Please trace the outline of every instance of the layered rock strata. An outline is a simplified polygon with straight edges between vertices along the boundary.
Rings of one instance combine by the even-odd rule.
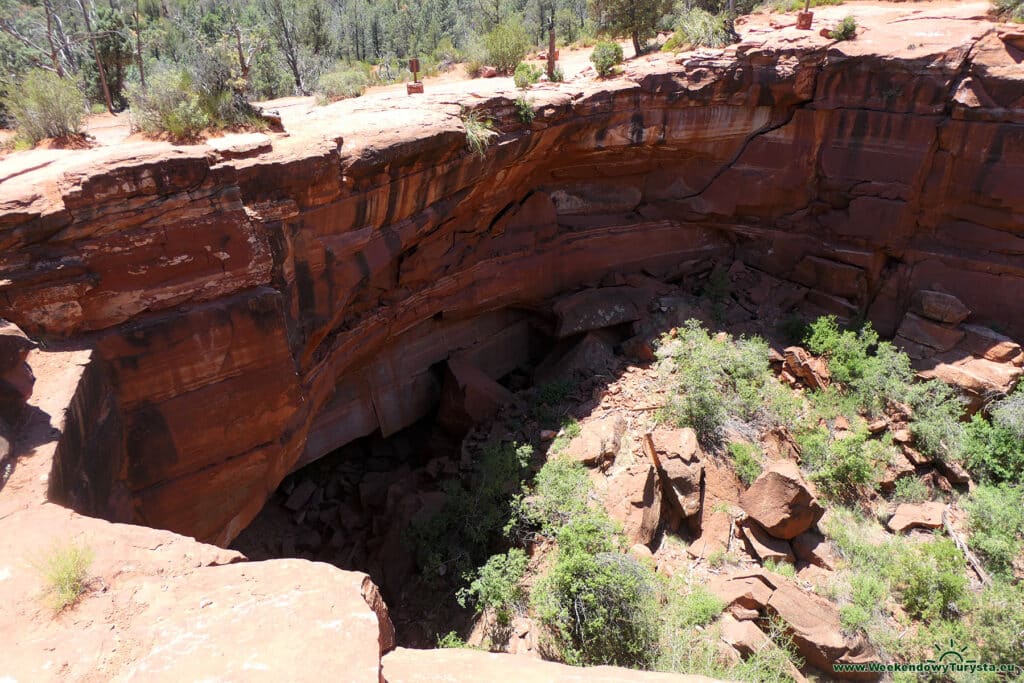
[[[865,313],[885,335],[894,335],[919,290],[954,295],[972,311],[965,325],[997,326],[1012,338],[1024,337],[1022,197],[1019,190],[1024,171],[1024,84],[1018,35],[977,16],[977,7],[966,3],[939,16],[918,9],[878,20],[856,42],[836,43],[789,28],[770,32],[745,30],[743,42],[728,49],[634,62],[620,80],[564,84],[534,91],[537,119],[527,128],[514,119],[513,94],[475,97],[471,106],[493,117],[502,133],[483,158],[467,152],[459,104],[440,94],[383,111],[332,109],[241,159],[209,146],[125,145],[33,161],[12,156],[0,192],[0,314],[47,343],[93,349],[96,378],[82,399],[96,415],[73,428],[55,464],[52,495],[89,514],[158,526],[224,545],[243,529],[287,472],[363,435],[396,432],[425,414],[443,393],[445,360],[456,360],[496,379],[530,356],[539,334],[572,334],[582,322],[551,311],[546,301],[587,284],[617,284],[612,274],[645,271],[663,279],[684,279],[734,259],[798,285],[799,297],[819,310],[851,318]],[[607,315],[616,323],[641,315],[625,300]],[[88,451],[98,454],[85,466],[75,461]]]

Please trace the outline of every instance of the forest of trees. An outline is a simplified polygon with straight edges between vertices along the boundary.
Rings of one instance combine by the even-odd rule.
[[[146,85],[146,78],[172,67],[218,73],[220,79],[240,87],[251,100],[314,92],[321,75],[343,64],[364,63],[383,66],[385,73],[402,70],[406,58],[418,56],[428,69],[480,52],[484,37],[499,24],[516,24],[535,45],[546,44],[548,25],[553,19],[561,44],[611,31],[630,36],[629,21],[645,22],[637,37],[646,40],[653,27],[671,28],[675,9],[669,0],[0,0],[0,96],[12,93],[27,73],[40,69],[74,81],[94,109],[122,110],[127,106],[130,87]],[[718,11],[728,4],[723,0],[676,3]]]

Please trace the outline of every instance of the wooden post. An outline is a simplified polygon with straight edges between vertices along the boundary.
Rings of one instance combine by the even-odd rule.
[[[554,81],[554,74],[556,62],[556,43],[554,17],[553,14],[549,24],[548,50],[547,63],[547,74],[549,81]]]

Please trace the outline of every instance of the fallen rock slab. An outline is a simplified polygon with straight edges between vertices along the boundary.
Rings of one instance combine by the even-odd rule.
[[[654,447],[654,455],[666,497],[685,519],[700,512],[701,508],[701,484],[703,479],[704,469],[701,459],[701,451],[694,430],[690,428],[678,429],[660,427],[651,434],[651,442]]]
[[[970,315],[971,311],[955,296],[932,290],[918,290],[911,300],[911,310],[920,316],[939,322],[955,325],[960,323]]]
[[[644,311],[642,301],[650,297],[650,292],[627,286],[585,289],[560,299],[553,305],[553,312],[559,318],[555,336],[560,338],[637,320],[641,317]]]
[[[834,570],[836,559],[823,535],[815,531],[807,531],[798,535],[791,540],[791,546],[796,557],[802,561],[829,570]]]
[[[764,572],[759,570],[729,576],[713,578],[707,585],[707,589],[725,603],[726,607],[739,606],[748,610],[760,610],[766,607],[776,586],[776,582]]]
[[[769,638],[751,621],[740,621],[725,613],[721,619],[721,637],[723,641],[735,649],[745,657],[753,654],[769,644]]]
[[[965,334],[961,342],[961,347],[966,349],[974,355],[998,363],[1004,363],[1011,362],[1023,352],[1021,346],[1012,339],[989,328],[977,325],[965,325],[960,326]]]
[[[936,529],[942,527],[942,516],[945,505],[940,502],[928,502],[919,504],[903,503],[898,506],[894,514],[887,523],[888,528],[897,533],[901,533],[913,528]]]
[[[622,436],[626,428],[625,419],[620,415],[614,414],[603,418],[586,421],[581,425],[580,432],[570,443],[563,452],[563,456],[588,466],[595,466],[606,467],[614,460],[620,449]]]
[[[965,335],[961,330],[935,322],[911,313],[907,313],[897,331],[898,336],[940,352],[948,351],[954,348]]]
[[[660,521],[661,511],[661,490],[658,484],[658,477],[653,465],[647,463],[628,466],[615,472],[608,478],[606,494],[604,498],[609,515],[620,522],[630,545],[640,544],[647,545],[652,541]]]
[[[769,534],[756,521],[748,520],[740,528],[743,535],[755,556],[763,562],[770,560],[777,562],[788,562],[792,564],[795,560],[793,552],[789,542],[774,537]]]
[[[784,621],[798,651],[810,665],[837,678],[878,679],[879,675],[837,673],[832,670],[833,663],[864,663],[876,661],[876,655],[862,638],[849,638],[844,637],[838,609],[825,598],[800,590],[796,585],[787,581],[779,584],[769,599],[767,607]]]
[[[796,464],[790,461],[780,460],[771,463],[768,467],[740,497],[740,506],[771,535],[781,539],[790,539],[812,527],[820,519],[824,512],[809,484],[804,478]]]
[[[513,400],[513,394],[478,368],[464,361],[450,359],[447,365],[438,414],[438,420],[446,429],[456,434],[464,434],[475,425],[495,415],[502,406]]]

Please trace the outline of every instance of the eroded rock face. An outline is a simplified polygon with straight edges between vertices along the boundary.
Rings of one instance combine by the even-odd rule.
[[[1022,80],[1012,47],[974,9],[945,9],[950,17],[917,15],[872,26],[872,40],[838,44],[787,30],[748,34],[728,50],[634,61],[623,78],[537,89],[537,119],[528,131],[513,118],[513,94],[479,99],[505,132],[483,159],[467,153],[457,104],[433,94],[387,111],[319,121],[319,127],[226,147],[129,145],[60,157],[53,167],[22,170],[0,185],[0,313],[33,336],[88,338],[109,388],[106,433],[84,424],[81,443],[114,444],[118,461],[74,496],[107,517],[144,522],[225,544],[243,529],[287,471],[376,430],[392,435],[436,406],[445,385],[434,369],[451,357],[463,358],[494,380],[528,358],[534,332],[524,309],[551,314],[563,334],[641,317],[623,283],[615,284],[617,303],[596,317],[573,316],[571,305],[550,313],[551,298],[589,291],[615,272],[678,278],[738,259],[752,269],[795,283],[788,294],[847,319],[865,312],[885,336],[896,332],[916,291],[943,291],[971,309],[970,325],[999,323],[1011,339],[1024,337],[1020,216]],[[964,367],[944,358],[946,372],[987,387],[992,368]],[[914,31],[933,38],[911,51],[904,37]]]

